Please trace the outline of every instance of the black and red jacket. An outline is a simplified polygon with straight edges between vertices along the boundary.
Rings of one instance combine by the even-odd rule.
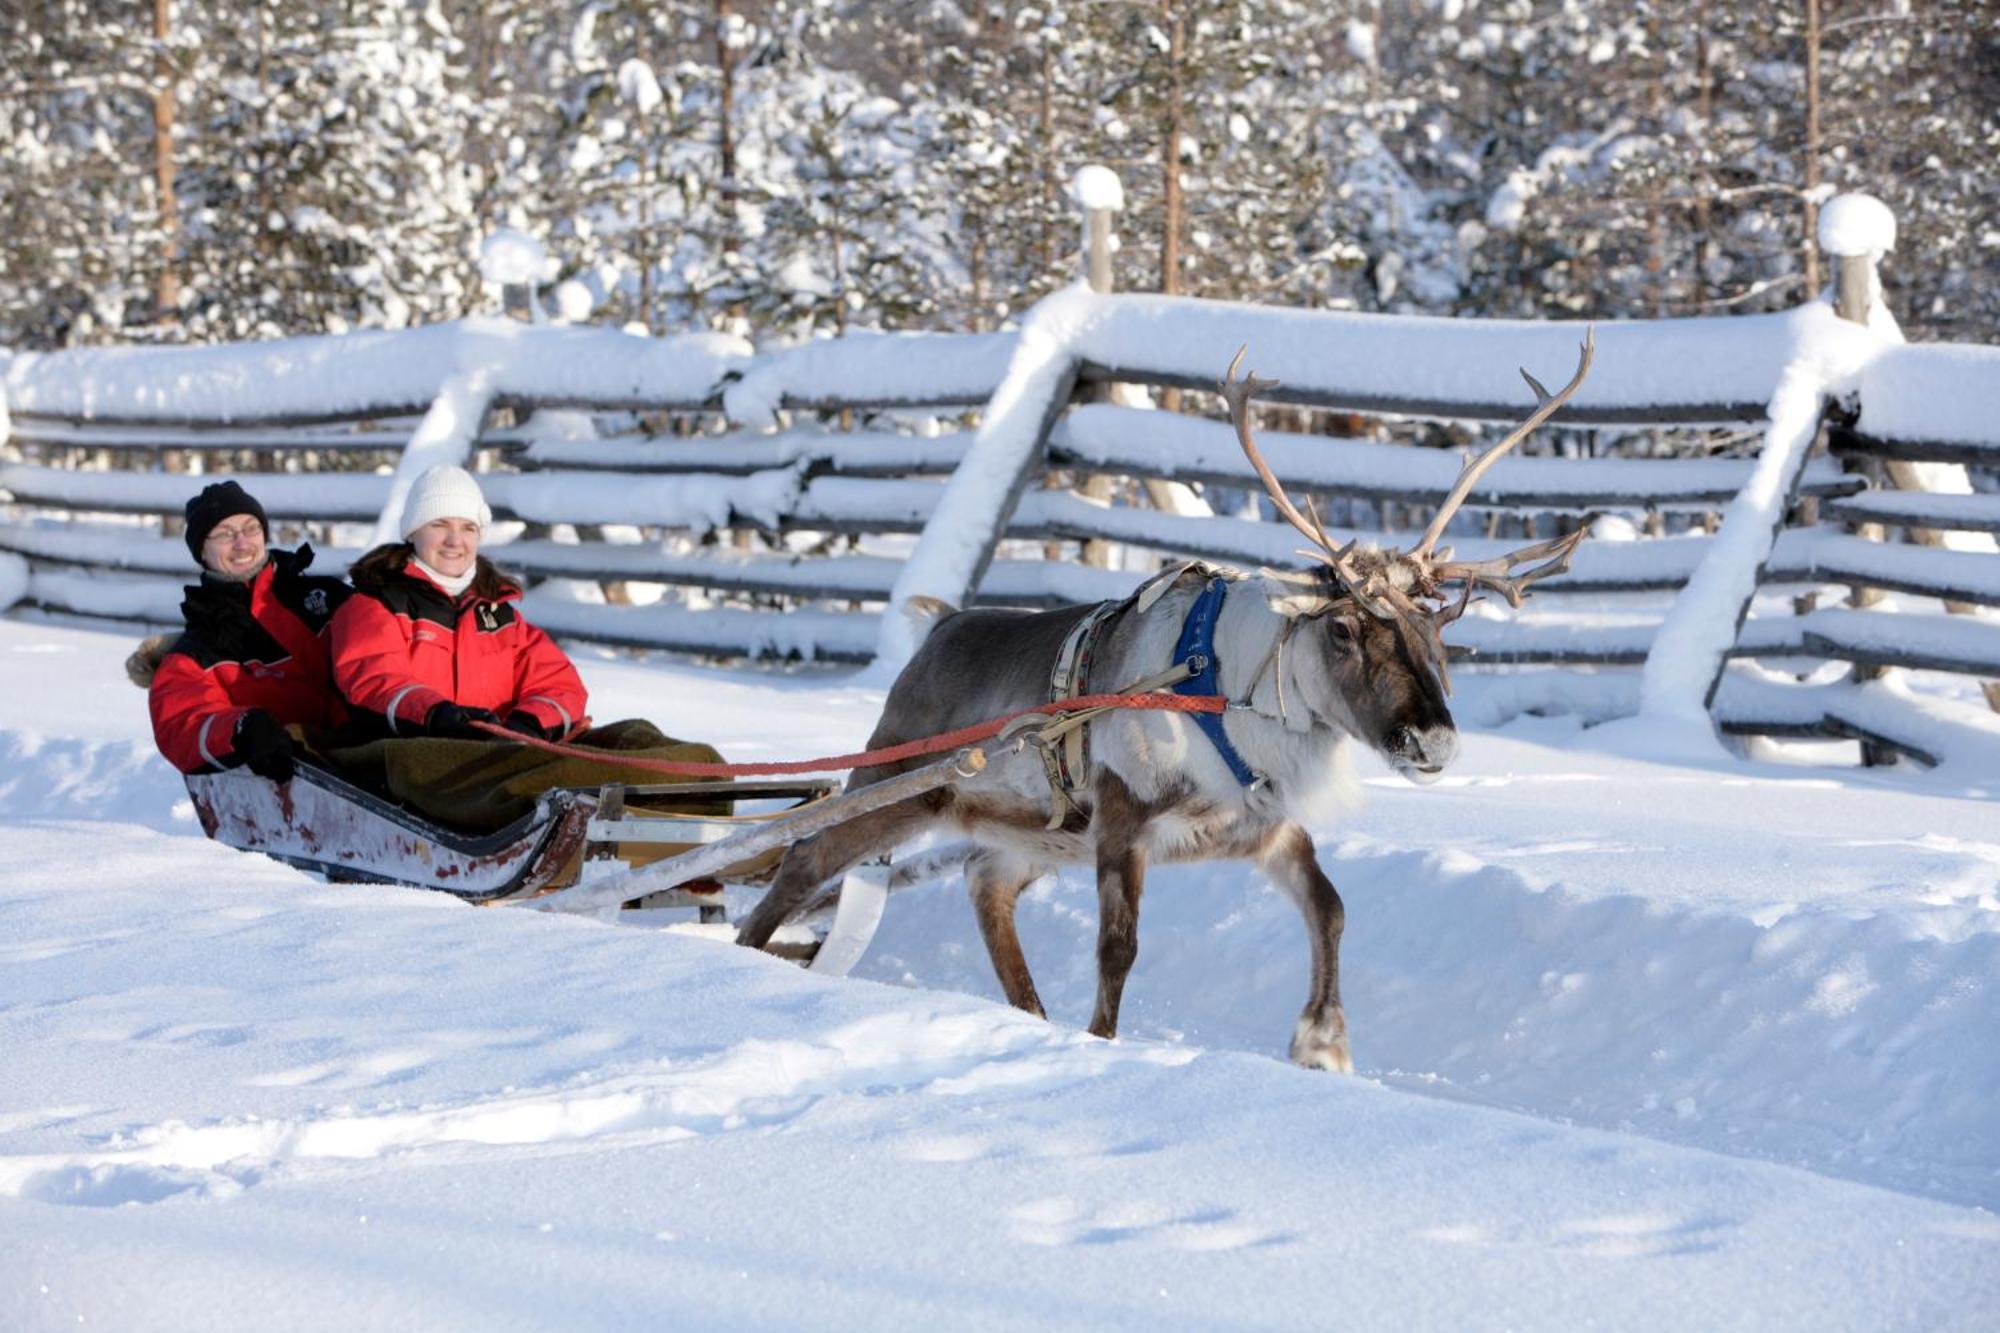
[[[232,735],[243,713],[260,708],[281,723],[336,727],[346,713],[332,682],[327,632],[331,618],[352,590],[336,578],[303,574],[313,558],[309,545],[294,552],[272,549],[265,567],[247,582],[226,581],[204,573],[201,583],[189,587],[182,606],[186,629],[161,663],[149,688],[149,705],[157,747],[181,772],[197,772],[236,766]]]
[[[334,680],[349,704],[353,725],[364,734],[418,736],[431,709],[442,702],[489,709],[502,718],[524,712],[552,733],[568,732],[584,720],[587,696],[579,675],[565,653],[545,633],[522,618],[514,605],[522,591],[481,556],[473,583],[455,599],[415,566],[408,544],[396,543],[373,550],[350,570],[356,593],[343,605],[331,626]]]

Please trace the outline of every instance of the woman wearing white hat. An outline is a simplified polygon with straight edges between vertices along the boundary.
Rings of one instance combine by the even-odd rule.
[[[585,717],[586,691],[574,666],[552,639],[520,616],[516,605],[523,590],[479,554],[480,539],[492,515],[474,478],[462,468],[439,464],[422,474],[408,496],[403,517],[404,541],[380,546],[357,561],[349,574],[357,592],[336,614],[331,627],[334,678],[362,730],[380,736],[491,739],[471,723],[496,721],[522,734],[553,739],[571,732]]]
[[[492,516],[477,484],[464,469],[440,464],[423,473],[408,497],[403,517],[404,541],[377,547],[349,571],[355,590],[330,624],[334,681],[349,702],[350,735],[371,742],[336,751],[332,757],[349,773],[439,819],[467,828],[498,828],[532,810],[537,796],[551,787],[660,782],[660,776],[620,765],[621,756],[713,763],[721,758],[711,746],[673,740],[644,719],[623,721],[585,731],[586,688],[565,652],[517,610],[522,589],[479,554],[480,539]],[[474,723],[496,723],[516,732],[605,752],[600,756],[552,755],[501,740]],[[709,803],[670,802],[662,808],[727,812]],[[406,744],[412,737],[450,740],[453,745]]]

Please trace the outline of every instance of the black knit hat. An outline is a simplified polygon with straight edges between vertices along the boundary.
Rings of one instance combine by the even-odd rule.
[[[269,525],[263,507],[236,482],[231,480],[210,484],[185,504],[185,539],[191,554],[199,565],[202,559],[201,552],[207,537],[218,524],[237,515],[250,515],[257,519],[269,541]]]

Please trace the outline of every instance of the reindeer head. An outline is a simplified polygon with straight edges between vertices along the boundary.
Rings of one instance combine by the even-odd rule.
[[[1420,540],[1407,551],[1332,545],[1310,505],[1303,514],[1291,501],[1256,447],[1248,416],[1250,397],[1277,384],[1253,375],[1235,379],[1245,351],[1239,349],[1220,387],[1246,455],[1281,515],[1314,545],[1303,551],[1319,568],[1303,572],[1266,571],[1270,605],[1287,619],[1276,648],[1278,688],[1283,689],[1287,644],[1293,654],[1290,669],[1306,705],[1326,722],[1367,742],[1414,782],[1433,781],[1456,754],[1457,735],[1445,698],[1451,688],[1441,630],[1462,614],[1476,590],[1498,591],[1517,607],[1533,582],[1566,569],[1587,528],[1480,562],[1457,562],[1435,546],[1451,518],[1492,464],[1570,399],[1582,384],[1594,354],[1594,330],[1586,334],[1574,377],[1552,396],[1524,369],[1521,373],[1539,400],[1539,407],[1505,438],[1466,465]],[[1516,574],[1516,566],[1542,561]],[[1448,590],[1460,584],[1455,601]]]

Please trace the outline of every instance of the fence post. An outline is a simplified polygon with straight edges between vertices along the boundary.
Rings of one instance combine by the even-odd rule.
[[[1834,308],[1839,317],[1865,326],[1874,321],[1882,297],[1877,266],[1885,253],[1892,251],[1896,237],[1895,216],[1878,200],[1864,194],[1844,194],[1830,201],[1820,215],[1819,248],[1836,257]],[[1895,489],[1922,492],[1936,484],[1925,472],[1938,466],[1884,459],[1878,470]],[[1947,533],[1928,528],[1905,527],[1908,542],[1921,546],[1944,549],[1954,544]],[[1855,587],[1849,605],[1865,608],[1881,601],[1885,595],[1877,588]],[[1878,541],[1886,540],[1887,530],[1881,523],[1854,524],[1855,535]],[[1980,687],[1991,708],[2000,712],[2000,682],[1986,680]],[[1853,675],[1858,681],[1879,678],[1888,669],[1880,667],[1856,667]],[[1945,601],[1945,610],[1951,614],[1977,614],[1973,604]],[[1885,752],[1884,761],[1894,758]]]
[[[1882,231],[1886,226],[1888,242],[1893,243],[1894,219],[1880,202],[1867,195],[1851,194],[1831,199],[1818,218],[1818,247],[1834,259],[1833,307],[1838,318],[1864,326],[1868,325],[1880,289],[1875,267],[1884,249]],[[1885,595],[1881,589],[1855,584],[1846,598],[1849,606],[1862,610],[1880,603]],[[1886,540],[1886,527],[1878,523],[1865,523],[1852,526],[1855,536],[1878,542]],[[1871,765],[1893,761],[1893,754],[1863,742],[1863,762]],[[1888,668],[1856,665],[1851,674],[1855,681],[1880,679]]]
[[[402,451],[371,545],[402,541],[401,516],[409,492],[417,477],[428,467],[439,464],[466,465],[470,460],[495,393],[487,370],[479,368],[449,376]],[[487,478],[488,501],[499,498],[504,506],[506,497],[491,494],[492,478]]]
[[[451,373],[439,386],[437,395],[403,447],[372,537],[371,546],[402,541],[401,516],[408,495],[417,477],[431,465],[470,463],[495,394],[490,375],[483,367]],[[524,282],[531,284],[545,258],[538,244],[521,233],[501,228],[483,242],[479,262],[482,278],[503,292],[503,307],[507,287]]]
[[[1827,202],[1817,219],[1817,247],[1834,259],[1833,309],[1840,319],[1867,327],[1880,294],[1876,266],[1882,254],[1893,246],[1895,223],[1885,206],[1870,196],[1848,193]],[[1857,609],[1866,609],[1884,601],[1885,593],[1879,588],[1856,584],[1850,588],[1847,603]],[[1895,762],[1895,752],[1865,738],[1861,743],[1863,765],[1876,766]],[[1886,540],[1887,528],[1876,522],[1851,525],[1855,536],[1878,542]],[[1860,683],[1885,676],[1886,667],[1855,665],[1849,678]],[[1869,480],[1880,481],[1879,471]]]
[[[1109,294],[1114,286],[1111,256],[1115,246],[1113,215],[1124,207],[1122,182],[1111,169],[1095,164],[1080,167],[1072,181],[1072,193],[1083,210],[1082,252],[1084,277],[1092,293]],[[1082,479],[1077,490],[1088,499],[1107,503],[1114,498],[1116,479],[1108,474],[1094,474]],[[1114,544],[1097,538],[1083,542],[1082,559],[1087,566],[1107,568],[1113,564]],[[1111,386],[1099,384],[1090,396],[1097,400],[1109,400]]]
[[[977,432],[897,577],[884,613],[876,660],[896,670],[909,660],[924,632],[904,610],[912,597],[923,595],[959,606],[967,605],[991,561],[1024,488],[1045,469],[1049,431],[1070,402],[1077,382],[1078,362],[1067,341],[1082,313],[1076,303],[1092,299],[1067,288],[1044,298],[1026,314],[1005,376],[989,400]]]

